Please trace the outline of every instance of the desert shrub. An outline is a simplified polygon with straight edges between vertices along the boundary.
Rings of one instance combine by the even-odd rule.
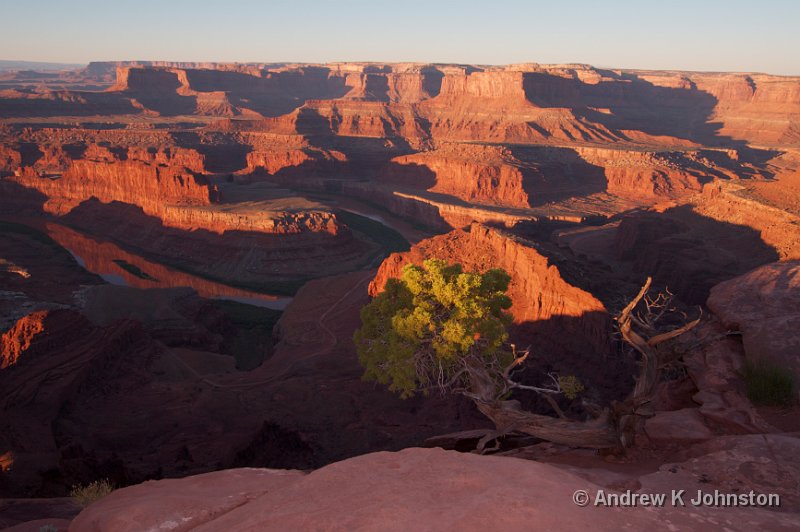
[[[425,260],[423,267],[407,264],[400,279],[389,279],[384,291],[361,310],[362,326],[354,335],[360,361],[365,370],[364,378],[386,384],[405,399],[420,391],[425,392],[431,388],[451,389],[469,387],[470,374],[490,372],[490,380],[513,360],[504,348],[508,335],[506,328],[512,318],[506,310],[512,305],[506,293],[510,279],[505,271],[494,269],[482,274],[463,272],[460,264],[450,265],[440,260]]]
[[[769,361],[762,360],[753,362],[748,360],[743,369],[743,375],[746,386],[747,395],[754,404],[763,405],[788,405],[795,401],[795,380],[793,375],[789,370]]]
[[[82,506],[86,506],[110,494],[115,488],[113,484],[107,479],[101,479],[84,486],[73,486],[70,495],[76,502]]]
[[[364,368],[364,378],[384,385],[404,398],[434,390],[460,394],[472,400],[480,411],[495,424],[496,430],[486,430],[475,451],[484,452],[498,449],[500,438],[514,432],[565,445],[601,449],[617,448],[630,445],[639,420],[632,413],[653,394],[659,375],[659,346],[696,326],[700,318],[667,331],[657,326],[659,318],[669,306],[671,295],[647,296],[653,280],[649,277],[637,296],[620,312],[617,320],[623,340],[641,354],[642,364],[639,382],[629,398],[604,410],[600,416],[587,420],[571,420],[556,402],[556,396],[574,400],[585,388],[575,375],[548,374],[550,381],[538,386],[516,381],[514,374],[528,360],[530,349],[519,350],[507,339],[512,317],[508,310],[513,305],[507,293],[511,277],[502,269],[492,269],[483,273],[464,272],[460,265],[429,258],[422,266],[406,265],[400,279],[389,279],[383,291],[361,310],[361,327],[353,334],[359,360]],[[511,398],[514,390],[534,391],[545,399],[559,418],[524,410],[519,401]],[[647,310],[634,314],[636,307],[643,302]],[[612,408],[623,415],[609,415]],[[492,447],[486,447],[491,441],[499,442]]]
[[[568,399],[574,399],[585,390],[585,388],[581,381],[574,375],[558,376],[558,383],[560,388]]]

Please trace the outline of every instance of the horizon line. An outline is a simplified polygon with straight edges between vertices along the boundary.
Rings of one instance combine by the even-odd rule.
[[[198,64],[261,65],[321,65],[346,64],[398,65],[402,64],[425,65],[495,67],[505,67],[521,65],[560,66],[571,66],[588,67],[603,70],[654,72],[690,73],[707,74],[756,74],[780,77],[800,77],[800,73],[794,74],[776,74],[765,71],[753,70],[697,70],[678,68],[655,68],[606,66],[577,61],[549,63],[533,61],[502,63],[487,63],[451,61],[418,61],[414,60],[402,61],[360,60],[306,61],[249,61],[227,60],[185,60],[163,59],[134,59],[96,60],[72,62],[17,59],[0,59],[0,63],[25,63],[45,65],[61,65],[73,67],[87,67],[91,64],[104,63],[175,63]]]

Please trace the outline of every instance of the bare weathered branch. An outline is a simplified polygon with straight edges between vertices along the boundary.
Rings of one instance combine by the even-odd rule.
[[[554,389],[534,386],[526,385],[521,384],[513,381],[509,381],[511,388],[532,391],[545,395],[550,394],[550,395],[563,393],[560,389]]]
[[[563,411],[555,400],[551,395],[547,394],[543,394],[542,396],[546,400],[556,413],[561,419],[567,419],[567,417]]]
[[[596,417],[587,421],[569,420],[553,396],[563,392],[557,374],[548,374],[553,387],[525,385],[514,381],[510,375],[529,358],[530,349],[520,352],[512,345],[513,362],[504,366],[497,358],[487,360],[474,353],[464,359],[462,368],[443,384],[451,387],[460,382],[464,387],[453,390],[473,400],[481,412],[494,422],[497,431],[483,433],[478,445],[478,452],[486,452],[499,447],[498,437],[513,432],[527,434],[544,440],[571,446],[601,449],[629,446],[633,443],[636,431],[643,419],[652,415],[651,402],[659,372],[659,345],[688,331],[699,323],[700,318],[668,332],[658,333],[658,323],[668,312],[672,312],[671,304],[673,297],[669,292],[652,297],[647,295],[653,280],[648,277],[638,294],[625,306],[616,319],[621,337],[641,355],[640,373],[633,390],[625,401],[614,403],[610,409],[586,408]],[[506,392],[515,389],[533,391],[543,396],[558,416],[542,415],[523,410],[517,400],[502,400]],[[645,309],[639,313],[634,310],[643,302]],[[487,447],[494,440],[496,445]]]
[[[503,370],[502,375],[505,380],[509,380],[511,372],[517,367],[524,363],[528,357],[530,353],[530,347],[522,352],[518,357],[515,344],[511,344],[513,358],[515,359]]]
[[[698,325],[702,317],[702,308],[701,310],[701,316],[695,320],[671,331],[650,338],[647,342],[649,346],[654,346],[681,335]]]

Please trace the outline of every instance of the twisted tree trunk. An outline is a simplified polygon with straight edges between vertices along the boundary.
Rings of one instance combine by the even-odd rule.
[[[614,424],[610,422],[608,412],[604,412],[600,417],[589,421],[570,421],[534,413],[521,409],[518,401],[506,400],[507,401],[476,402],[478,409],[486,416],[493,421],[499,433],[520,432],[551,442],[572,446],[598,449],[620,447],[620,442]]]
[[[659,360],[657,346],[665,341],[679,336],[699,323],[699,319],[672,331],[654,336],[647,341],[632,328],[633,317],[632,312],[650,288],[651,282],[649,277],[638,294],[616,318],[624,341],[631,345],[641,356],[641,369],[633,391],[625,401],[613,404],[594,419],[586,421],[571,421],[533,413],[522,409],[518,401],[498,399],[495,381],[483,366],[476,364],[470,365],[467,369],[470,375],[470,390],[463,393],[472,399],[483,414],[493,421],[497,429],[494,437],[512,432],[519,432],[552,442],[571,446],[600,449],[630,446],[639,424],[648,413],[643,407],[651,401],[659,375]],[[479,450],[492,438],[487,437],[480,441]]]

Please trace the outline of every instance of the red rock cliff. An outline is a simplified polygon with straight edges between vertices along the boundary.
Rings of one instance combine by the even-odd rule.
[[[40,311],[25,316],[19,319],[13,327],[4,333],[0,339],[0,369],[14,365],[23,353],[30,347],[34,337],[44,331],[44,323],[45,319],[48,315],[48,311]]]
[[[447,145],[442,149],[399,157],[392,160],[393,165],[387,169],[388,176],[407,186],[424,189],[454,196],[468,202],[503,205],[517,207],[527,207],[529,203],[528,196],[523,186],[524,178],[522,164],[513,158],[509,151],[499,147],[470,145]]]
[[[460,263],[466,270],[481,271],[496,267],[504,269],[510,274],[512,279],[509,291],[513,303],[511,310],[515,324],[537,324],[539,337],[550,336],[552,344],[562,343],[566,350],[591,348],[594,354],[608,353],[610,318],[603,304],[591,294],[571,285],[563,279],[557,267],[531,245],[495,229],[473,223],[468,231],[457,230],[419,242],[409,252],[393,254],[384,261],[369,288],[370,295],[377,295],[383,288],[387,280],[401,276],[403,266],[410,263],[417,264],[428,258],[438,258],[453,263]]]
[[[208,205],[216,198],[216,189],[181,166],[166,166],[129,158],[123,161],[102,161],[82,160],[74,161],[61,178],[53,179],[27,175],[12,178],[23,186],[40,191],[49,198],[44,208],[49,212],[63,214],[93,196],[103,202],[118,201],[140,206],[149,214],[159,215],[167,204]]]

